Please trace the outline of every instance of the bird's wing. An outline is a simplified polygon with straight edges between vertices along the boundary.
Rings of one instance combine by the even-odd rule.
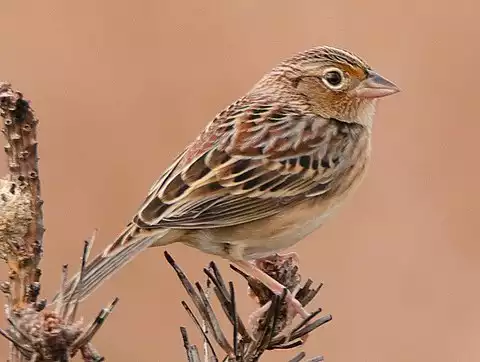
[[[330,190],[332,184],[353,161],[358,139],[364,130],[359,126],[349,125],[336,120],[325,119],[296,110],[290,106],[262,101],[254,104],[250,101],[235,104],[220,114],[151,188],[148,196],[135,217],[134,222],[142,228],[179,228],[188,229],[232,226],[265,218],[280,212],[285,208],[306,198],[322,195]]]
[[[192,144],[179,156],[151,188],[149,194],[129,226],[99,255],[89,262],[81,274],[77,274],[66,286],[64,296],[84,299],[105,280],[163,235],[167,235],[173,229],[188,229],[226,227],[254,221],[277,214],[296,203],[311,197],[324,197],[339,181],[357,157],[364,131],[360,126],[322,118],[297,110],[287,105],[280,106],[273,102],[254,102],[236,103],[220,114]]]

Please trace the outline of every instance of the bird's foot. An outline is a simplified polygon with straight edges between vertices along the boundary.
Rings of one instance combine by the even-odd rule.
[[[309,319],[311,315],[295,297],[296,292],[292,293],[288,290],[285,295],[283,312],[281,312],[284,316],[281,323],[282,327],[278,326],[281,331],[281,335],[285,336],[288,341],[290,336],[295,329],[295,326],[292,322],[296,315],[298,315],[304,320]],[[248,331],[251,336],[254,336],[254,331],[259,330],[259,324],[263,321],[272,305],[272,299],[250,314],[248,321]],[[307,339],[308,335],[304,335],[301,339],[304,343]],[[284,291],[280,297],[283,296]],[[309,325],[309,322],[305,323]]]
[[[277,254],[267,258],[255,260],[255,262],[241,261],[236,262],[252,279],[249,280],[251,294],[261,306],[250,315],[248,324],[250,331],[258,330],[258,324],[263,322],[268,311],[272,304],[272,293],[280,297],[285,294],[280,312],[281,325],[277,325],[282,335],[289,336],[293,329],[292,322],[297,314],[303,319],[309,319],[311,314],[307,312],[300,301],[296,299],[296,295],[301,288],[300,279],[298,272],[298,255],[295,253],[280,255]]]
[[[249,315],[248,320],[248,331],[249,335],[255,337],[254,335],[255,335],[254,331],[256,331],[259,329],[258,327],[261,322],[261,321],[265,316],[271,306],[272,302],[273,301],[270,301],[265,304],[257,309]]]

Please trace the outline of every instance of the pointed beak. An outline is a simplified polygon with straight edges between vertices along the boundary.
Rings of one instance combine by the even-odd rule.
[[[379,98],[394,94],[400,92],[400,89],[392,82],[381,76],[373,71],[369,71],[367,78],[362,81],[357,87],[355,91],[356,96],[363,98]]]

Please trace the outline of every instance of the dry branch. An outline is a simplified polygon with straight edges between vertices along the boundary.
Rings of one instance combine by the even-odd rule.
[[[190,343],[186,329],[181,326],[181,332],[188,362],[254,362],[259,361],[266,350],[289,349],[302,345],[308,334],[331,320],[331,315],[320,316],[321,308],[314,312],[309,319],[301,322],[293,327],[293,319],[295,315],[290,312],[285,301],[286,292],[280,297],[275,295],[265,286],[232,266],[234,270],[241,274],[247,281],[253,297],[258,301],[260,308],[250,316],[247,326],[237,314],[235,291],[233,283],[229,282],[228,287],[215,263],[211,262],[204,272],[208,278],[207,287],[212,289],[232,327],[230,339],[223,330],[209,300],[208,295],[199,282],[192,284],[181,269],[167,251],[165,257],[176,273],[200,315],[201,323],[185,301],[181,303],[198,328],[204,340],[204,355],[201,359],[199,349]],[[287,287],[305,307],[317,294],[322,286],[311,289],[312,282],[309,278],[302,286],[297,264],[293,262],[294,258],[275,255],[268,258],[262,259],[259,263],[263,270]],[[288,362],[297,362],[304,361],[305,354],[302,352]],[[323,361],[323,357],[319,356],[304,362],[316,362]],[[220,357],[214,346],[214,343],[222,349],[224,356]]]
[[[5,150],[7,155],[8,175],[0,181],[0,258],[7,263],[9,270],[9,280],[2,283],[0,288],[6,297],[5,316],[10,326],[5,330],[0,329],[0,333],[10,342],[10,353],[7,360],[12,362],[25,361],[38,362],[69,361],[78,351],[86,362],[100,361],[104,360],[95,350],[91,344],[91,340],[113,308],[118,300],[114,300],[110,306],[102,310],[92,323],[84,325],[74,320],[78,306],[78,300],[65,300],[61,298],[53,310],[46,310],[46,300],[39,300],[41,270],[39,266],[42,256],[43,236],[44,230],[38,166],[37,133],[38,120],[30,106],[21,93],[12,89],[8,83],[0,83],[0,117],[3,121],[3,131],[6,141]],[[90,242],[86,241],[82,261],[82,268],[88,256]],[[63,266],[62,287],[66,279],[67,266]]]
[[[41,258],[43,231],[42,201],[40,197],[40,181],[38,175],[38,159],[36,134],[38,122],[30,108],[28,103],[19,92],[13,91],[8,84],[0,84],[0,114],[4,120],[3,133],[6,139],[5,151],[8,158],[8,167],[9,173],[6,178],[2,180],[2,190],[1,195],[3,210],[0,220],[1,239],[0,244],[1,257],[7,262],[10,270],[10,290],[11,304],[14,309],[21,308],[29,303],[36,302],[39,290],[40,271],[38,267]]]

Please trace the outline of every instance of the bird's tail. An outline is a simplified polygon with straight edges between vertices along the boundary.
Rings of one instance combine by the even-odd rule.
[[[60,296],[64,301],[83,300],[87,297],[105,281],[118,271],[140,253],[149,247],[168,233],[169,229],[142,230],[133,223],[130,223],[114,242],[109,245],[102,253],[96,256],[86,264],[84,268],[68,281],[63,291],[54,297],[53,302],[57,302]]]

